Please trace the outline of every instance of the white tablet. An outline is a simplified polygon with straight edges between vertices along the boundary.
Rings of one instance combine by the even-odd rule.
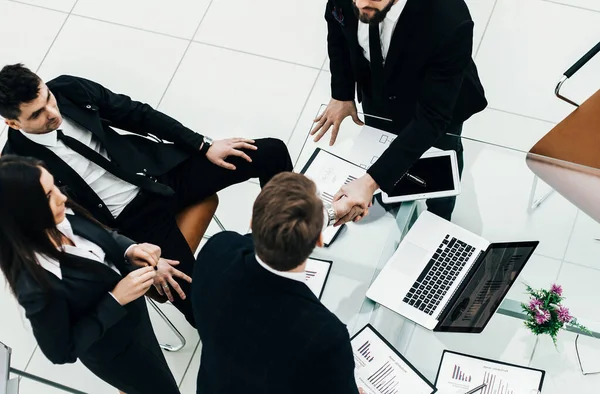
[[[455,196],[461,193],[461,188],[456,151],[428,151],[414,164],[407,173],[395,186],[391,193],[382,192],[382,201],[385,203],[393,203],[416,200],[437,198]]]

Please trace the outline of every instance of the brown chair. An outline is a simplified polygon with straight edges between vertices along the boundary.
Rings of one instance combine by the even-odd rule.
[[[192,252],[196,252],[202,239],[205,238],[205,233],[213,218],[223,231],[224,227],[215,215],[218,204],[218,196],[215,194],[200,202],[187,208],[178,215],[176,219],[179,228],[183,234]],[[159,294],[153,286],[146,295],[149,303],[169,328],[181,342],[178,346],[161,343],[160,346],[165,350],[173,352],[179,351],[185,346],[186,342],[185,338],[156,304],[157,303],[165,303],[168,298]]]
[[[600,182],[600,89],[580,105],[568,98],[561,95],[560,90],[565,81],[571,77],[595,55],[600,51],[600,42],[568,69],[555,88],[555,96],[577,108],[558,124],[531,148],[527,157],[527,164],[537,177],[543,180],[562,195],[593,218],[600,222],[600,204],[598,204],[598,189]],[[552,192],[539,199],[534,208]]]

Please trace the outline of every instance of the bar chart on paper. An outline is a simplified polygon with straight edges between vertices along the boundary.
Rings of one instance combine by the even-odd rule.
[[[306,277],[305,282],[306,284],[315,295],[318,298],[320,298],[332,263],[329,261],[325,261],[309,258],[307,261],[305,272]]]
[[[411,369],[409,365],[372,330],[368,326],[351,340],[355,361],[355,375],[358,387],[362,388],[366,394],[407,394],[406,388],[411,387],[410,394],[430,394],[433,390],[422,378]]]
[[[477,394],[531,394],[539,389],[543,376],[542,371],[469,356],[445,351],[438,373],[436,384],[439,394],[454,394],[458,392],[465,392],[481,385],[487,385]]]

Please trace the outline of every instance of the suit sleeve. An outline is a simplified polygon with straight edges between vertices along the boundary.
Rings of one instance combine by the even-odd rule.
[[[315,337],[319,340],[313,344],[318,352],[310,354],[306,364],[309,369],[305,375],[314,377],[306,381],[305,392],[313,394],[329,394],[334,393],[355,394],[359,393],[354,374],[355,366],[353,354],[348,333],[345,328],[337,330],[335,334],[325,334],[324,331],[329,331],[330,327],[324,328],[321,332],[315,333]]]
[[[79,77],[64,76],[61,78],[72,78],[85,89],[89,96],[98,107],[101,117],[111,122],[113,126],[134,133],[146,136],[150,133],[161,139],[172,142],[183,149],[197,153],[203,141],[203,136],[187,128],[176,120],[154,109],[148,104],[136,101],[125,95],[115,93],[95,82]]]
[[[98,304],[85,315],[75,319],[70,315],[67,303],[60,295],[55,293],[50,295],[38,290],[23,296],[19,296],[19,303],[24,307],[26,316],[31,323],[34,335],[42,352],[54,364],[74,363],[80,354],[84,352],[94,343],[103,336],[106,331],[122,319],[128,312],[108,293],[102,298]]]
[[[438,51],[426,73],[416,106],[414,117],[377,161],[370,168],[368,172],[378,184],[383,191],[390,192],[398,181],[404,176],[414,162],[418,160],[425,151],[432,147],[439,138],[443,136],[447,127],[451,121],[457,99],[460,92],[466,69],[471,60],[473,33],[473,22],[469,21],[461,24],[450,37],[439,44]]]
[[[328,53],[330,60],[331,82],[331,95],[333,99],[341,101],[350,101],[354,100],[355,94],[355,83],[352,68],[350,51],[342,30],[341,24],[335,18],[334,13],[342,12],[335,6],[335,0],[328,0],[326,8],[325,19],[328,27],[327,44]]]
[[[114,230],[108,230],[109,233],[117,243],[122,250],[123,250],[123,254],[125,253],[130,246],[137,244],[136,242]]]

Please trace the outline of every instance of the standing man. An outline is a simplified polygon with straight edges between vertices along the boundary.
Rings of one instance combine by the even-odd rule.
[[[194,272],[193,303],[198,322],[198,329],[202,342],[202,353],[197,385],[197,394],[358,394],[354,373],[354,358],[346,326],[320,302],[306,284],[306,261],[316,246],[323,246],[322,235],[324,224],[332,225],[353,208],[348,199],[341,199],[326,209],[333,210],[332,215],[323,215],[324,207],[313,182],[303,175],[292,173],[281,173],[274,177],[263,189],[254,203],[251,226],[253,234],[245,236],[232,232],[222,232],[212,237],[200,251]]]
[[[9,127],[7,144],[2,152],[35,157],[45,162],[59,187],[66,186],[72,199],[87,209],[97,220],[131,238],[160,246],[163,258],[179,261],[178,269],[191,277],[195,258],[177,223],[178,214],[228,186],[258,177],[262,186],[278,173],[292,170],[292,163],[284,142],[274,139],[251,140],[239,138],[214,141],[185,127],[181,123],[143,103],[122,94],[116,94],[98,83],[82,78],[64,75],[45,83],[34,73],[20,64],[4,66],[0,73],[0,113]],[[190,286],[185,280],[167,274],[157,290],[165,294],[195,327],[191,303],[188,298]],[[112,127],[128,131],[129,135],[118,134]]]
[[[389,192],[423,153],[433,146],[445,150],[456,150],[461,173],[463,166],[462,145],[459,137],[450,137],[445,134],[461,135],[463,121],[486,107],[487,103],[472,57],[473,35],[473,22],[464,0],[328,0],[325,17],[328,25],[328,51],[330,59],[332,98],[326,110],[315,120],[317,124],[311,132],[317,142],[333,127],[330,139],[331,145],[335,142],[341,122],[348,116],[361,126],[354,101],[356,90],[365,114],[390,119],[392,123],[366,116],[366,124],[398,135],[380,158],[371,166],[366,175],[342,188],[335,198],[345,195],[366,208],[377,188]],[[449,220],[455,205],[455,197],[427,201],[428,210]]]

